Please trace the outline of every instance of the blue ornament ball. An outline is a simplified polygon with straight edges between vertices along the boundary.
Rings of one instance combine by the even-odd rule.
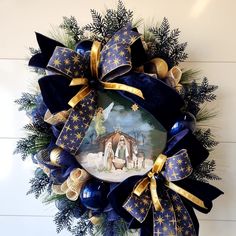
[[[180,116],[172,127],[169,132],[169,136],[173,136],[180,132],[181,131],[187,128],[193,132],[195,130],[196,126],[196,119],[194,115],[188,112],[184,113]]]
[[[62,211],[68,206],[69,202],[67,199],[59,199],[55,201],[55,206],[56,206],[58,210]]]
[[[90,55],[91,48],[93,43],[91,40],[84,40],[80,42],[76,45],[75,50],[77,53],[81,55],[86,57]]]
[[[107,196],[109,192],[110,189],[109,184],[104,182],[97,179],[90,179],[84,186],[81,190],[80,195],[81,203],[87,208],[91,210],[98,211],[102,210],[108,205],[108,201]]]

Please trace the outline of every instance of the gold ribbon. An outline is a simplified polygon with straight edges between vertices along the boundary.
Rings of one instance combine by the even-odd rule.
[[[178,186],[171,182],[167,181],[165,184],[165,186],[174,191],[180,195],[184,197],[195,204],[202,208],[207,209],[207,207],[205,207],[204,202],[200,199],[194,195],[190,193],[184,189]]]
[[[96,41],[94,41],[91,49],[90,60],[90,67],[92,76],[97,79],[99,83],[104,89],[111,90],[120,90],[128,92],[136,95],[144,99],[143,95],[141,90],[124,84],[107,82],[103,82],[98,79],[98,67],[100,58],[101,44],[100,42]],[[77,94],[70,100],[68,104],[73,108],[90,93],[92,89],[89,84],[89,80],[86,78],[73,78],[70,84],[70,86],[72,86],[83,85],[83,86]]]
[[[89,211],[89,218],[90,222],[94,225],[98,225],[102,223],[102,219],[101,216],[97,216],[93,215],[95,216],[92,215],[92,211]]]
[[[155,174],[159,173],[162,169],[164,165],[167,158],[165,155],[161,154],[160,154],[156,160],[151,171],[148,173],[148,177],[145,178],[140,182],[138,184],[135,188],[133,192],[135,194],[138,196],[141,196],[143,192],[147,189],[147,188],[150,183],[150,190],[153,204],[156,211],[158,210],[162,210],[162,206],[161,206],[157,192],[157,185],[155,177]]]
[[[55,114],[52,114],[48,109],[46,112],[44,116],[44,121],[48,123],[48,124],[55,125],[56,125],[60,123],[65,123],[69,115],[70,111],[70,109],[66,111],[62,111]]]
[[[182,73],[181,69],[177,66],[175,66],[171,68],[168,72],[166,78],[170,84],[170,86],[174,88],[179,92],[181,91],[183,87],[180,83],[181,77],[182,77]]]
[[[78,199],[81,189],[86,182],[90,177],[90,176],[84,169],[76,168],[70,174],[70,175],[65,182],[60,185],[52,185],[52,189],[54,193],[62,195],[62,194],[66,194],[66,196],[69,200],[74,201],[75,201]]]
[[[157,158],[154,164],[152,169],[148,174],[148,176],[139,182],[133,191],[134,195],[141,196],[142,194],[148,187],[150,184],[150,191],[153,205],[156,211],[158,210],[162,210],[162,208],[157,192],[157,184],[156,180],[155,175],[160,173],[167,159],[167,156],[160,154]],[[190,193],[184,189],[167,180],[164,182],[165,186],[179,194],[195,204],[202,208],[208,209],[205,206],[203,201],[197,197]]]
[[[39,163],[38,165],[47,176],[51,175],[50,174],[50,169],[43,165]]]

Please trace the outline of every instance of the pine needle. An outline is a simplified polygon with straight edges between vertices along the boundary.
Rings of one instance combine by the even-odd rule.
[[[198,126],[202,124],[199,123],[203,122],[208,121],[211,119],[212,119],[217,116],[218,113],[216,109],[212,108],[209,110],[207,106],[207,104],[203,105],[205,106],[202,106],[196,116],[196,119]]]
[[[72,37],[68,34],[67,34],[65,30],[60,27],[52,26],[51,25],[51,30],[49,31],[49,35],[55,40],[61,43],[67,47],[71,49],[74,49],[76,43]]]
[[[186,85],[191,84],[194,80],[196,81],[200,79],[198,76],[200,71],[198,70],[189,69],[184,71],[183,71],[180,83],[183,85]]]

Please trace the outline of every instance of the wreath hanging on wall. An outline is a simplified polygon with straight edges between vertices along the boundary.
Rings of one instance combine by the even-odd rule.
[[[40,49],[31,49],[32,56],[28,63],[41,77],[38,81],[40,90],[35,93],[24,93],[16,102],[32,121],[24,127],[27,132],[26,137],[19,140],[15,152],[20,153],[24,161],[29,156],[36,165],[35,176],[30,181],[31,187],[28,193],[34,194],[36,198],[42,197],[45,203],[54,203],[59,210],[54,219],[58,232],[65,228],[75,235],[124,235],[137,232],[143,235],[198,235],[199,227],[193,208],[207,214],[211,209],[213,200],[223,193],[219,190],[206,182],[220,178],[214,174],[215,161],[207,159],[210,151],[217,145],[210,130],[201,127],[201,122],[212,117],[214,113],[208,110],[206,104],[216,99],[215,91],[217,86],[209,85],[206,77],[199,81],[197,71],[181,69],[178,64],[188,58],[185,49],[188,43],[179,43],[178,38],[180,33],[179,29],[171,30],[168,20],[164,18],[160,26],[149,27],[142,35],[138,30],[139,23],[133,23],[133,12],[126,9],[122,2],[118,1],[117,9],[107,9],[103,16],[95,10],[91,10],[93,22],[81,28],[74,17],[65,17],[60,27],[64,33],[64,37],[49,38],[39,33],[35,33]]]

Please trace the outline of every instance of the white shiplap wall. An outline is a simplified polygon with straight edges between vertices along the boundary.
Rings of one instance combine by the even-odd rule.
[[[36,81],[35,75],[28,71],[26,58],[28,54],[28,46],[36,46],[33,32],[36,31],[47,34],[51,26],[60,24],[63,16],[75,15],[82,25],[91,21],[89,9],[93,8],[104,11],[105,7],[115,6],[116,1],[108,0],[93,1],[71,0],[67,1],[57,0],[42,0],[38,1],[26,0],[0,0],[0,105],[1,109],[0,128],[0,148],[1,152],[0,159],[0,185],[1,189],[0,202],[0,235],[8,236],[19,235],[29,236],[36,235],[56,235],[55,227],[52,221],[52,216],[56,211],[53,205],[45,206],[31,196],[24,196],[29,187],[28,181],[32,175],[32,165],[28,162],[22,162],[18,155],[12,155],[17,138],[23,135],[21,128],[28,120],[23,114],[18,112],[16,105],[12,102],[24,91],[31,87]],[[236,17],[235,13],[236,5],[235,0],[177,0],[149,0],[143,1],[125,0],[127,7],[134,10],[137,18],[144,18],[146,23],[152,23],[163,18],[164,16],[168,17],[172,27],[179,27],[182,32],[181,39],[189,43],[188,49],[189,61],[181,65],[185,67],[201,69],[202,75],[206,75],[213,84],[219,84],[218,99],[215,104],[219,113],[218,117],[213,120],[211,124],[220,143],[212,155],[217,161],[217,172],[224,180],[213,183],[224,190],[225,195],[216,200],[214,209],[209,215],[198,214],[200,221],[200,236],[219,236],[223,235],[234,236],[236,227],[236,205],[235,201],[236,197],[235,153],[236,143],[235,121],[236,117],[235,105],[236,101],[236,85],[234,72],[236,63],[236,55],[235,51],[236,33],[235,27]],[[62,236],[70,235],[66,232],[61,232]]]

